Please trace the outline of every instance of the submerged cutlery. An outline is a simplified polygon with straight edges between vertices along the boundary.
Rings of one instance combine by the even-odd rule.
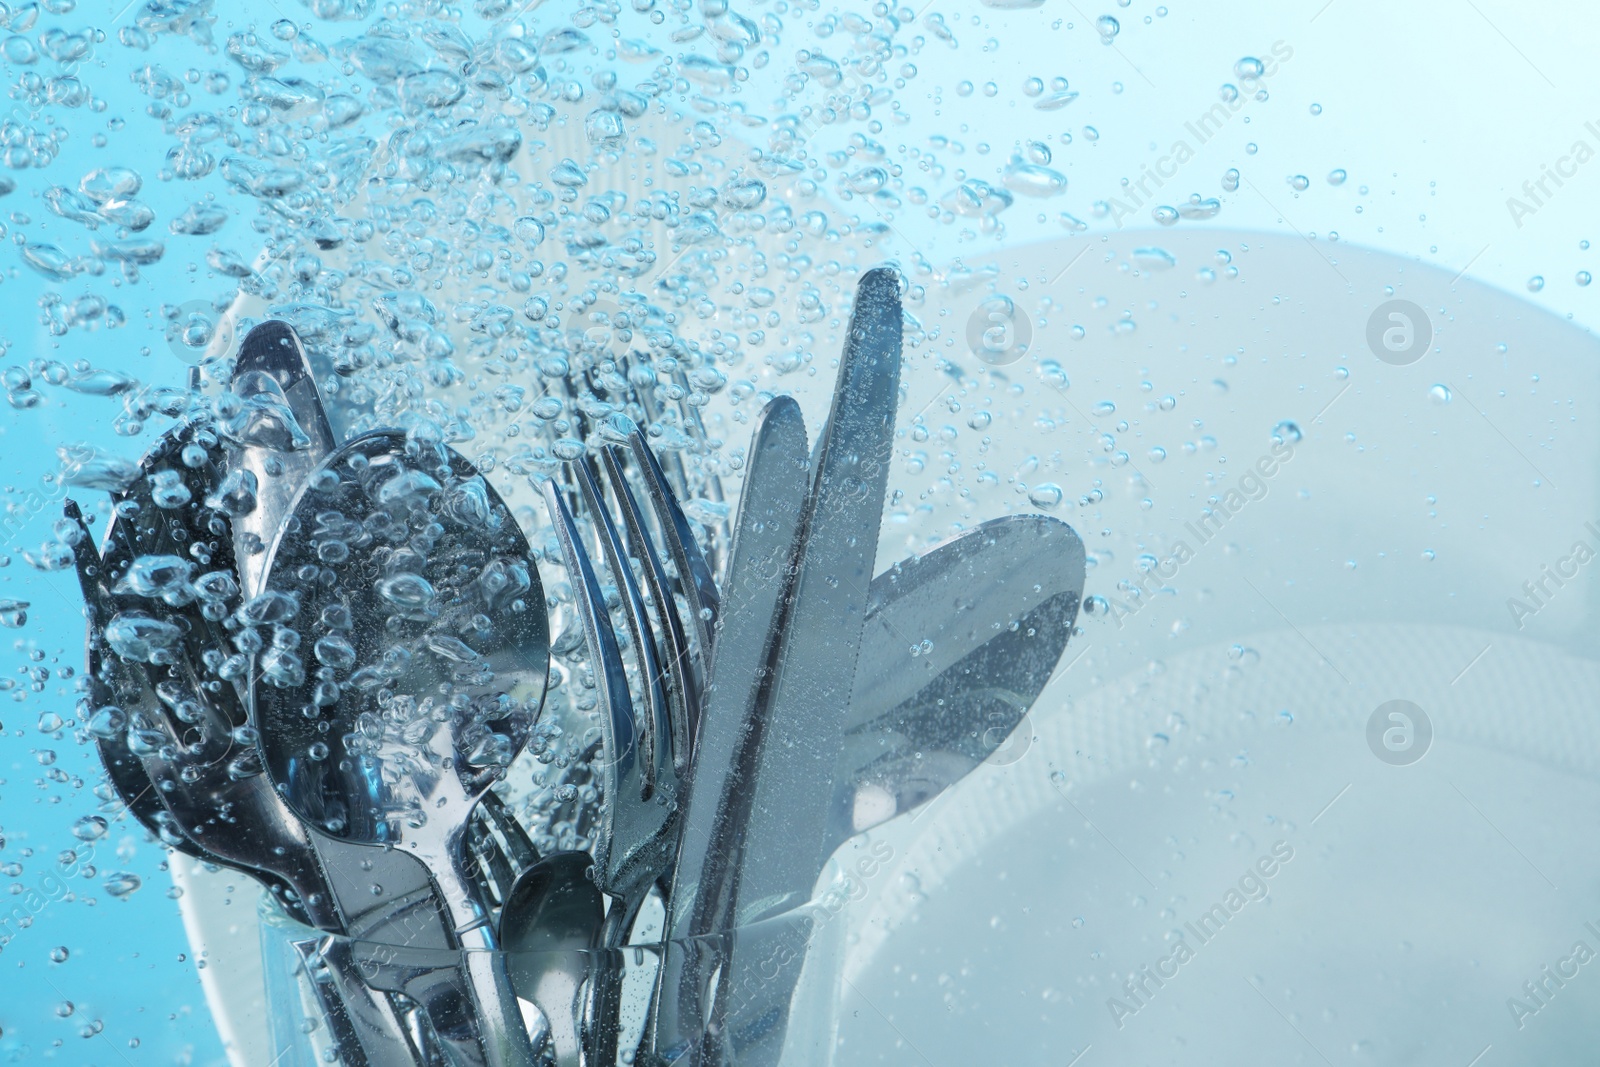
[[[808,485],[808,456],[801,410],[791,397],[771,400],[758,418],[747,460],[745,483],[740,496],[705,707],[701,715],[677,861],[667,901],[667,937],[678,944],[663,960],[652,1022],[652,1043],[659,1056],[678,1054],[700,1038],[710,995],[708,983],[719,960],[711,945],[694,939],[734,927],[735,884],[730,876],[745,842],[741,831],[753,783],[739,772],[753,759],[741,750],[759,740],[759,712],[782,603],[791,582],[792,558]]]
[[[585,981],[594,981],[596,953],[601,947],[605,904],[600,891],[588,874],[594,861],[588,852],[561,852],[545,857],[519,875],[501,913],[500,944],[509,957],[510,974],[518,996],[537,1004],[544,1014],[556,1067],[581,1067],[584,1037],[578,1024],[583,1012],[583,989]]]
[[[230,573],[230,546],[223,517],[203,502],[207,485],[216,484],[214,442],[201,423],[189,423],[169,433],[143,460],[143,476],[117,503],[119,513],[110,526],[100,572],[101,598],[115,613],[105,625],[105,639],[127,669],[124,678],[142,672],[155,699],[129,689],[137,708],[129,722],[130,742],[176,827],[208,853],[285,883],[315,926],[338,931],[343,925],[301,823],[286,810],[254,758],[244,712],[230,676],[243,665],[227,661],[230,642],[223,624],[237,591]],[[190,587],[196,548],[204,566],[216,566]],[[251,834],[229,833],[230,819],[250,825]]]
[[[543,702],[550,646],[542,592],[526,541],[503,501],[469,462],[442,446],[418,443],[397,432],[378,431],[347,442],[312,473],[278,535],[269,558],[270,590],[286,644],[310,654],[319,668],[299,659],[265,662],[257,703],[267,767],[301,817],[328,834],[356,843],[384,844],[423,861],[437,882],[462,955],[477,1018],[433,1025],[459,1049],[481,1039],[487,1063],[499,1067],[530,1063],[533,1055],[486,910],[468,871],[464,837],[475,805],[520,751]]]
[[[784,607],[769,688],[752,737],[741,749],[739,775],[748,777],[746,810],[741,820],[742,850],[733,863],[733,917],[737,924],[753,923],[805,903],[829,853],[828,828],[833,802],[833,777],[843,744],[843,724],[856,670],[886,491],[901,360],[902,318],[898,279],[893,271],[880,267],[864,274],[858,286],[831,413],[817,446],[813,481],[803,510],[793,594]],[[776,1064],[783,1042],[787,1010],[729,1017],[723,997],[707,1027],[710,1062]],[[804,960],[803,951],[776,962],[754,942],[735,938],[720,974],[722,989],[741,987],[757,971],[776,1004],[786,1006]]]
[[[810,456],[798,405],[780,397],[760,413],[722,587],[645,435],[615,412],[604,444],[544,491],[599,697],[601,735],[593,767],[601,798],[591,852],[540,856],[491,788],[521,750],[543,703],[551,650],[541,582],[528,546],[505,504],[473,465],[426,434],[376,430],[337,449],[302,347],[288,325],[269,321],[247,336],[214,422],[199,418],[167,434],[109,525],[105,560],[94,553],[79,515],[74,551],[89,608],[92,726],[114,786],[137,818],[190,854],[255,874],[285,905],[336,937],[296,942],[343,1058],[370,1067],[450,1061],[453,1067],[610,1067],[620,1052],[623,974],[606,953],[628,944],[644,900],[662,895],[665,944],[644,1019],[651,1062],[776,1064],[806,946],[774,958],[763,938],[738,931],[806,903],[828,857],[848,838],[925,803],[996,752],[1046,685],[1072,630],[1083,585],[1083,546],[1067,525],[1033,515],[989,522],[873,578],[898,391],[901,325],[898,277],[881,268],[860,279],[831,414]],[[620,642],[590,549],[597,547],[628,637]],[[516,993],[541,1009],[531,1040]]]
[[[705,557],[655,455],[636,427],[630,438],[630,446],[661,528],[661,534],[678,574],[680,589],[688,605],[689,623],[699,642],[699,661],[695,666],[701,678],[710,659],[719,599],[718,592]],[[687,724],[692,735],[693,722]]]
[[[789,677],[795,692],[818,699],[828,682],[808,682],[825,639],[799,628],[808,604],[826,618],[802,587],[807,563],[834,588],[848,572],[837,552],[852,552],[857,575],[871,568],[882,496],[851,467],[875,450],[885,459],[891,425],[865,423],[863,414],[893,410],[895,362],[886,353],[894,338],[880,294],[877,321],[855,322],[832,418],[819,443],[805,530],[793,537],[805,491],[805,432],[791,401],[770,405],[757,427],[730,563],[724,620],[713,660],[667,928],[676,936],[731,930],[806,900],[825,860],[848,838],[925,802],[989,757],[1011,733],[1048,680],[1072,629],[1085,572],[1082,545],[1067,525],[1035,515],[994,521],[875,577],[863,598],[864,623],[839,638],[846,655],[855,652],[848,706],[786,747],[763,753],[769,717],[829,714],[794,697],[783,711],[784,660],[777,657],[778,676],[763,683],[777,643],[811,640],[812,652]],[[781,1050],[788,1006],[805,952],[771,953],[759,938],[734,937],[723,955],[694,940],[662,964],[654,1010],[653,1048],[662,1061],[689,1054],[689,1063],[774,1063]],[[768,812],[782,811],[791,821],[781,846],[792,865],[787,897],[751,887],[772,885],[774,836],[753,831],[765,790]],[[817,779],[770,778],[773,768],[835,742],[836,764]],[[806,822],[803,802],[806,784],[833,794],[819,822]],[[796,827],[802,848],[812,825],[820,830],[815,851],[795,861]],[[842,598],[844,618],[829,619],[836,631],[847,625],[854,602]],[[861,303],[874,295],[863,279]],[[848,461],[829,460],[842,446]],[[764,972],[751,981],[754,958]],[[751,557],[765,561],[753,575]]]
[[[305,350],[293,328],[280,320],[268,320],[253,328],[242,340],[232,379],[233,396],[222,401],[228,472],[215,495],[232,516],[234,555],[242,600],[268,613],[282,603],[267,591],[268,552],[309,478],[336,446]],[[433,888],[427,868],[406,854],[340,842],[313,829],[310,839],[345,917],[346,932],[356,938],[380,940],[394,935],[397,919],[405,919],[406,943],[437,947],[449,944],[442,917],[428,914]],[[255,704],[260,689],[256,683],[262,668],[283,665],[292,673],[300,653],[264,646],[251,650],[251,679],[242,689],[253,724],[260,726]]]
[[[235,361],[230,394],[220,403],[230,468],[216,495],[231,506],[237,575],[244,600],[268,606],[276,603],[266,590],[268,551],[310,475],[335,448],[335,440],[304,348],[292,326],[271,319],[253,328],[243,339]],[[403,852],[349,844],[312,829],[308,837],[344,919],[344,932],[353,938],[425,949],[440,949],[453,944],[427,867]],[[332,990],[365,1003],[344,1005],[350,1015],[369,1020],[392,1014],[390,999],[376,989],[385,982],[333,981]],[[462,1000],[447,974],[389,980],[389,991],[426,986],[436,1011]],[[284,654],[275,648],[253,650],[250,683],[244,690],[252,722],[257,724],[255,674],[268,656],[273,664],[293,662],[293,649]],[[331,966],[345,962],[345,954],[337,950],[319,956]]]
[[[845,725],[845,743],[834,777],[834,805],[829,827],[830,852],[846,839],[927,801],[989,757],[1013,731],[1048,682],[1073,631],[1085,576],[1084,548],[1069,525],[1043,516],[1013,516],[991,521],[892,568],[872,581],[861,655]]]
[[[141,627],[153,634],[181,632],[163,652],[140,650],[136,638],[122,649],[167,662],[139,664],[118,653],[92,656],[91,671],[112,684],[124,706],[106,705],[127,718],[128,742],[121,746],[154,783],[163,839],[203,859],[255,875],[289,908],[321,929],[343,934],[349,924],[335,897],[315,837],[290,813],[264,776],[251,741],[254,728],[239,702],[236,685],[218,676],[242,669],[224,656],[236,590],[225,518],[206,503],[206,488],[216,484],[216,438],[203,423],[188,423],[166,435],[143,461],[144,475],[122,499],[107,531],[105,555],[93,580],[84,580],[85,594],[98,616],[113,612],[103,633]],[[364,1030],[350,1056],[364,1055],[371,1063],[398,1062],[397,1029],[387,1034]],[[393,1007],[382,997],[357,987],[367,1004],[350,1006],[365,1018],[393,1017]],[[368,867],[384,859],[374,849],[343,857],[334,869]],[[183,551],[213,568],[189,586]],[[368,906],[394,906],[395,897],[365,890]],[[91,549],[79,562],[80,576],[95,564]],[[76,551],[87,551],[86,532]]]

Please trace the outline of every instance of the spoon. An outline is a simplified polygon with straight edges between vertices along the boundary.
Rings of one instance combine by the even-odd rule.
[[[545,1017],[557,1067],[582,1067],[583,1039],[579,1019],[583,1006],[582,987],[590,976],[593,953],[600,947],[604,913],[603,895],[587,874],[594,861],[587,852],[560,852],[545,857],[519,874],[501,910],[500,943],[509,960],[511,978],[518,996],[539,1006]]]
[[[242,340],[220,426],[228,456],[228,474],[215,496],[229,508],[240,596],[260,611],[269,612],[277,601],[266,593],[267,553],[310,475],[335,448],[334,438],[304,346],[294,328],[282,320],[268,320],[254,327]],[[348,844],[313,830],[308,837],[344,918],[346,934],[358,939],[439,949],[452,943],[433,897],[433,883],[426,868],[405,853]],[[269,663],[293,673],[297,652],[257,648],[251,655],[251,678]],[[260,684],[243,687],[252,724],[259,724],[254,704]]]
[[[249,603],[265,591],[268,551],[304,483],[337,444],[304,347],[294,327],[280,320],[268,320],[251,329],[240,344],[220,425],[228,451],[228,474],[216,496],[231,503],[233,543],[242,597]],[[311,828],[307,836],[344,920],[344,933],[364,943],[438,951],[452,944],[427,868],[405,853],[342,842]],[[426,974],[424,967],[378,969],[367,984],[348,973],[350,953],[338,948],[322,954],[356,1018],[376,1019],[389,1013],[388,999],[371,991],[380,985],[390,993],[410,989],[414,999],[428,1003],[446,1035],[445,1016],[460,1017],[464,999],[452,973]],[[260,722],[255,709],[256,683],[244,688],[252,724]],[[393,1019],[391,1042],[401,1040],[405,1029]],[[250,673],[255,677],[262,661],[253,654]],[[363,962],[370,968],[373,948]]]
[[[387,845],[422,861],[435,878],[461,950],[486,1062],[494,1067],[522,1067],[534,1055],[485,908],[466,864],[465,837],[473,809],[524,746],[545,696],[550,641],[541,586],[526,541],[502,499],[469,462],[441,445],[412,441],[397,431],[377,431],[347,442],[310,474],[268,555],[268,589],[292,644],[307,656],[298,672],[265,667],[257,698],[262,747],[269,772],[297,813],[324,832],[346,841]]]
[[[236,485],[253,493],[255,506],[241,510],[234,518],[234,538],[241,584],[251,597],[263,589],[268,550],[301,485],[336,445],[304,348],[294,328],[280,320],[267,320],[254,327],[242,340],[229,387],[238,406],[221,426],[230,446],[229,476]]]
[[[143,477],[122,497],[108,527],[103,560],[95,557],[85,527],[75,550],[92,617],[91,674],[107,687],[102,708],[117,700],[133,733],[98,739],[111,778],[125,791],[136,788],[139,774],[154,787],[139,803],[159,826],[162,839],[194,857],[254,875],[295,915],[321,929],[342,934],[350,926],[333,895],[314,841],[261,774],[235,686],[216,676],[203,680],[195,664],[229,646],[224,625],[236,588],[226,524],[206,500],[219,478],[216,436],[205,423],[189,422],[169,431],[142,460]],[[404,1049],[394,1006],[347,971],[333,974],[336,986],[350,992],[346,1003],[325,1005],[333,1015],[354,1014],[375,1024],[362,1030],[348,1054],[377,1062],[393,1061]],[[185,636],[163,667],[129,662],[118,654],[105,655],[103,635],[119,609],[183,629]],[[207,593],[196,600],[182,580],[181,554],[213,568],[193,586]],[[333,870],[359,870],[382,856],[369,848]],[[366,907],[395,906],[395,896],[365,892]],[[145,738],[136,757],[129,737]]]

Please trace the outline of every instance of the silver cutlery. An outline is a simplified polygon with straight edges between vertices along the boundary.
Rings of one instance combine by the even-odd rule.
[[[848,838],[925,804],[998,751],[1049,681],[1073,628],[1083,584],[1083,546],[1068,525],[1032,515],[990,522],[873,577],[898,400],[902,316],[897,275],[878,268],[860,279],[831,413],[810,454],[798,405],[778,397],[758,417],[721,584],[666,472],[686,473],[613,410],[608,438],[543,489],[599,702],[600,739],[590,754],[601,799],[589,852],[538,856],[518,820],[491,790],[525,745],[548,686],[550,643],[541,578],[517,523],[487,480],[465,459],[425,435],[375,430],[337,448],[303,348],[286,323],[265,322],[244,339],[230,391],[203,417],[172,430],[145,461],[145,477],[118,502],[101,559],[78,512],[74,554],[88,607],[95,736],[114,787],[133,814],[177,849],[257,876],[289,912],[332,935],[295,941],[340,1057],[364,1067],[448,1062],[455,1067],[610,1067],[621,1053],[622,971],[613,954],[631,942],[643,902],[659,893],[666,917],[645,1024],[648,1063],[776,1064],[810,929],[801,912],[829,858]],[[779,917],[802,941],[777,963],[753,924]],[[627,641],[620,641],[594,551],[615,594]]]
[[[270,319],[254,327],[241,342],[221,419],[229,453],[227,480],[236,492],[249,494],[254,503],[233,513],[233,536],[240,583],[247,598],[258,595],[265,587],[269,549],[296,496],[309,477],[337,445],[301,340],[289,323]]]
[[[288,599],[282,625],[321,667],[267,664],[256,692],[266,767],[298,815],[323,832],[351,843],[387,846],[421,861],[434,878],[453,928],[474,1011],[432,1024],[463,1059],[481,1042],[483,1061],[494,1067],[528,1064],[534,1055],[463,845],[475,806],[522,749],[543,702],[548,672],[549,638],[541,587],[526,541],[504,502],[469,462],[441,446],[418,443],[397,432],[376,431],[347,442],[313,471],[270,550],[268,595]]]
[[[232,377],[233,395],[220,402],[229,427],[224,439],[229,471],[217,496],[232,503],[233,539],[242,599],[249,601],[266,591],[268,551],[310,476],[335,448],[334,436],[304,348],[293,327],[275,319],[256,325],[241,342]],[[381,879],[390,900],[412,899],[430,893],[432,884],[426,867],[406,856],[388,851],[376,862],[369,849],[354,851],[315,835],[313,841],[326,867],[340,867],[340,858],[352,855],[363,870],[382,864],[370,877]],[[373,911],[370,889],[364,885],[341,902],[356,937],[375,934],[351,909],[381,920],[385,910]],[[253,702],[256,692],[254,684],[244,688],[247,701]],[[482,809],[487,816],[500,810],[497,805],[485,804]],[[346,880],[334,874],[336,895]]]
[[[659,659],[668,698],[674,766],[680,777],[687,777],[692,763],[694,737],[705,679],[704,658],[696,654],[706,646],[691,647],[681,614],[677,609],[673,589],[625,471],[623,451],[615,446],[605,448],[600,456],[621,510],[630,555],[639,560],[663,641]],[[677,514],[682,515],[668,489],[658,510],[658,526],[677,525],[660,511],[670,499]],[[631,443],[635,449],[649,449],[636,432]]]
[[[831,727],[840,739],[836,765],[810,787],[832,785],[818,852],[794,870],[788,904],[807,898],[825,859],[849,838],[928,801],[991,755],[1012,732],[1047,682],[1072,631],[1084,578],[1084,549],[1070,526],[1041,517],[1025,516],[994,521],[879,575],[869,587],[848,709]],[[732,930],[784,907],[785,898],[752,893],[739,876],[750,866],[772,871],[759,847],[775,839],[751,831],[748,822],[765,769],[756,750],[776,696],[759,684],[771,654],[765,629],[753,619],[725,629],[717,640],[743,640],[745,650],[734,667],[729,645],[717,645],[667,923],[676,936]],[[693,941],[666,956],[658,984],[653,1036],[656,1055],[665,1062],[686,1055],[688,1063],[774,1062],[782,1047],[785,1017],[805,951],[776,954],[758,938],[732,937],[726,960],[708,943]],[[727,616],[732,619],[744,567],[740,542],[754,534],[765,534],[764,559],[786,560],[788,523],[774,514],[793,515],[805,483],[783,487],[774,472],[805,468],[804,431],[796,410],[782,418],[775,402],[757,426],[730,564]],[[819,467],[808,506],[826,512],[827,457],[854,366],[847,356],[834,414],[816,452]],[[785,596],[805,605],[806,593],[790,589],[781,563],[768,563],[751,585],[774,603]],[[893,363],[879,352],[879,405],[893,395]],[[825,542],[812,524],[796,539],[795,556],[805,558]],[[879,512],[858,505],[855,549],[864,523],[875,543]],[[753,955],[767,971],[750,983],[739,958]],[[745,697],[742,707],[722,689],[725,666]],[[759,990],[753,1001],[730,1004],[733,988]],[[875,444],[884,449],[891,426],[879,430]],[[860,342],[872,335],[852,324],[852,338]],[[771,810],[797,810],[787,796]],[[790,778],[789,788],[803,794],[805,782]],[[785,629],[797,625],[793,612],[780,620]],[[716,990],[706,985],[713,972],[722,975]],[[764,469],[769,453],[785,458]],[[787,436],[773,429],[792,420]]]
[[[678,574],[679,588],[688,606],[689,624],[699,643],[698,674],[703,677],[706,664],[710,661],[715,623],[720,598],[708,564],[677,499],[669,487],[665,473],[640,431],[636,427],[630,438],[631,452],[638,465],[650,502],[658,518],[662,537]]]
[[[578,476],[591,510],[635,637],[633,649],[651,711],[648,723],[641,723],[636,716],[622,657],[603,593],[577,523],[554,482],[546,483],[545,496],[572,587],[602,705],[602,812],[595,834],[593,878],[597,888],[615,901],[606,914],[600,939],[606,949],[622,945],[645,898],[671,864],[676,838],[678,781],[666,701],[636,580],[620,549],[619,534],[585,467]],[[616,1017],[619,975],[601,974],[590,984],[588,1008],[587,1058],[596,1064],[615,1060],[616,1027],[608,1022]]]
[[[195,664],[221,655],[220,623],[231,601],[227,581],[200,582],[213,596],[196,599],[176,577],[185,571],[184,548],[218,569],[207,574],[228,576],[231,560],[226,524],[203,504],[205,488],[215,483],[215,438],[202,423],[188,423],[167,434],[143,460],[144,477],[122,498],[108,528],[103,559],[93,553],[85,525],[75,547],[80,577],[100,635],[100,647],[91,639],[89,672],[103,685],[100,714],[122,717],[125,740],[110,723],[101,744],[135,760],[153,788],[150,796],[163,810],[152,814],[165,840],[199,858],[250,873],[272,888],[288,909],[323,929],[341,933],[346,927],[307,832],[265,780],[249,739],[251,730],[232,684],[216,676],[203,680]],[[159,665],[103,647],[121,618],[154,633],[182,632],[182,637],[144,657],[164,660]],[[362,1033],[348,1054],[374,1064],[399,1062],[400,1049],[382,1033]],[[365,1017],[393,1016],[392,1004],[366,993]],[[151,488],[160,477],[165,500],[159,505]]]
[[[833,850],[846,839],[926,802],[988,758],[1011,734],[1051,677],[1074,628],[1086,572],[1083,544],[1069,525],[1043,516],[1012,516],[991,521],[895,566],[872,581],[861,657],[844,726],[845,742],[834,777],[834,800],[828,838]]]
[[[843,744],[843,722],[852,689],[885,499],[900,368],[902,320],[898,278],[881,267],[865,274],[859,283],[830,416],[817,445],[812,485],[803,512],[795,588],[782,617],[772,676],[759,719],[759,738],[743,749],[749,796],[741,830],[745,845],[734,863],[735,898],[732,915],[739,926],[783,913],[806,902],[825,863],[833,795],[832,779]],[[727,1017],[724,1006],[707,1026],[725,1050],[712,1053],[742,1064],[776,1064],[782,1048],[785,1020],[770,1015]],[[774,962],[754,940],[734,939],[720,976],[723,988],[739,987],[757,970],[779,1005],[797,984],[804,952]]]
[[[253,328],[242,341],[235,361],[230,395],[221,401],[229,468],[216,496],[232,505],[233,538],[242,598],[247,602],[274,602],[267,594],[268,553],[311,475],[335,448],[334,437],[303,345],[291,325],[270,319]],[[344,919],[344,934],[365,941],[438,951],[454,943],[428,868],[403,851],[346,843],[311,827],[308,837]],[[373,1019],[393,1009],[379,985],[391,992],[426,989],[437,1014],[462,1015],[464,999],[449,973],[416,975],[401,968],[398,975],[385,970],[379,982],[336,984],[346,994],[370,1001],[349,1011]],[[251,684],[244,688],[252,723],[260,724],[256,708],[259,648],[251,657]],[[435,1029],[470,1046],[476,1029],[442,1023]],[[263,747],[273,738],[257,734]]]
[[[697,939],[734,927],[735,884],[731,876],[745,840],[741,832],[753,783],[739,771],[751,761],[743,750],[759,738],[759,713],[784,597],[792,585],[793,555],[808,486],[809,463],[804,424],[794,399],[782,396],[770,402],[757,418],[735,521],[715,651],[696,742],[695,766],[687,794],[677,861],[667,901],[667,932],[675,947],[663,960],[652,1023],[652,1042],[658,1056],[677,1055],[702,1037],[711,993],[707,983],[719,962],[713,943]]]
[[[544,1015],[548,1041],[557,1067],[579,1067],[583,1062],[583,991],[586,982],[592,982],[601,949],[605,907],[602,893],[588,874],[594,861],[588,852],[559,852],[543,858],[520,873],[501,912],[500,943],[509,957],[510,974],[518,996],[539,1006]]]

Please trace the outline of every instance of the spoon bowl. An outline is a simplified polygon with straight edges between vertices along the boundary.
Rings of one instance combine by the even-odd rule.
[[[545,857],[519,875],[503,907],[500,920],[500,944],[509,957],[511,977],[518,996],[539,1006],[545,1017],[557,1067],[580,1067],[583,1040],[578,1023],[584,982],[591,979],[591,953],[600,947],[604,913],[603,895],[588,874],[594,860],[587,852],[560,852]]]
[[[542,587],[526,540],[505,503],[470,462],[442,445],[417,440],[397,431],[377,431],[347,442],[310,473],[268,553],[267,588],[252,602],[273,625],[271,648],[258,657],[257,713],[267,771],[296,812],[319,830],[345,841],[386,845],[423,861],[436,882],[460,947],[488,1063],[502,1067],[532,1062],[515,995],[498,957],[489,915],[467,866],[466,836],[474,808],[524,747],[542,706],[548,679],[550,641]]]

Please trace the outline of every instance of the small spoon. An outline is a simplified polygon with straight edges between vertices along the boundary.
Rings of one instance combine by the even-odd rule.
[[[590,972],[591,954],[599,949],[604,918],[604,897],[588,874],[594,860],[588,853],[573,851],[548,855],[519,875],[501,911],[500,943],[509,960],[511,978],[518,997],[535,1003],[545,1016],[557,1067],[582,1067],[582,988]]]

